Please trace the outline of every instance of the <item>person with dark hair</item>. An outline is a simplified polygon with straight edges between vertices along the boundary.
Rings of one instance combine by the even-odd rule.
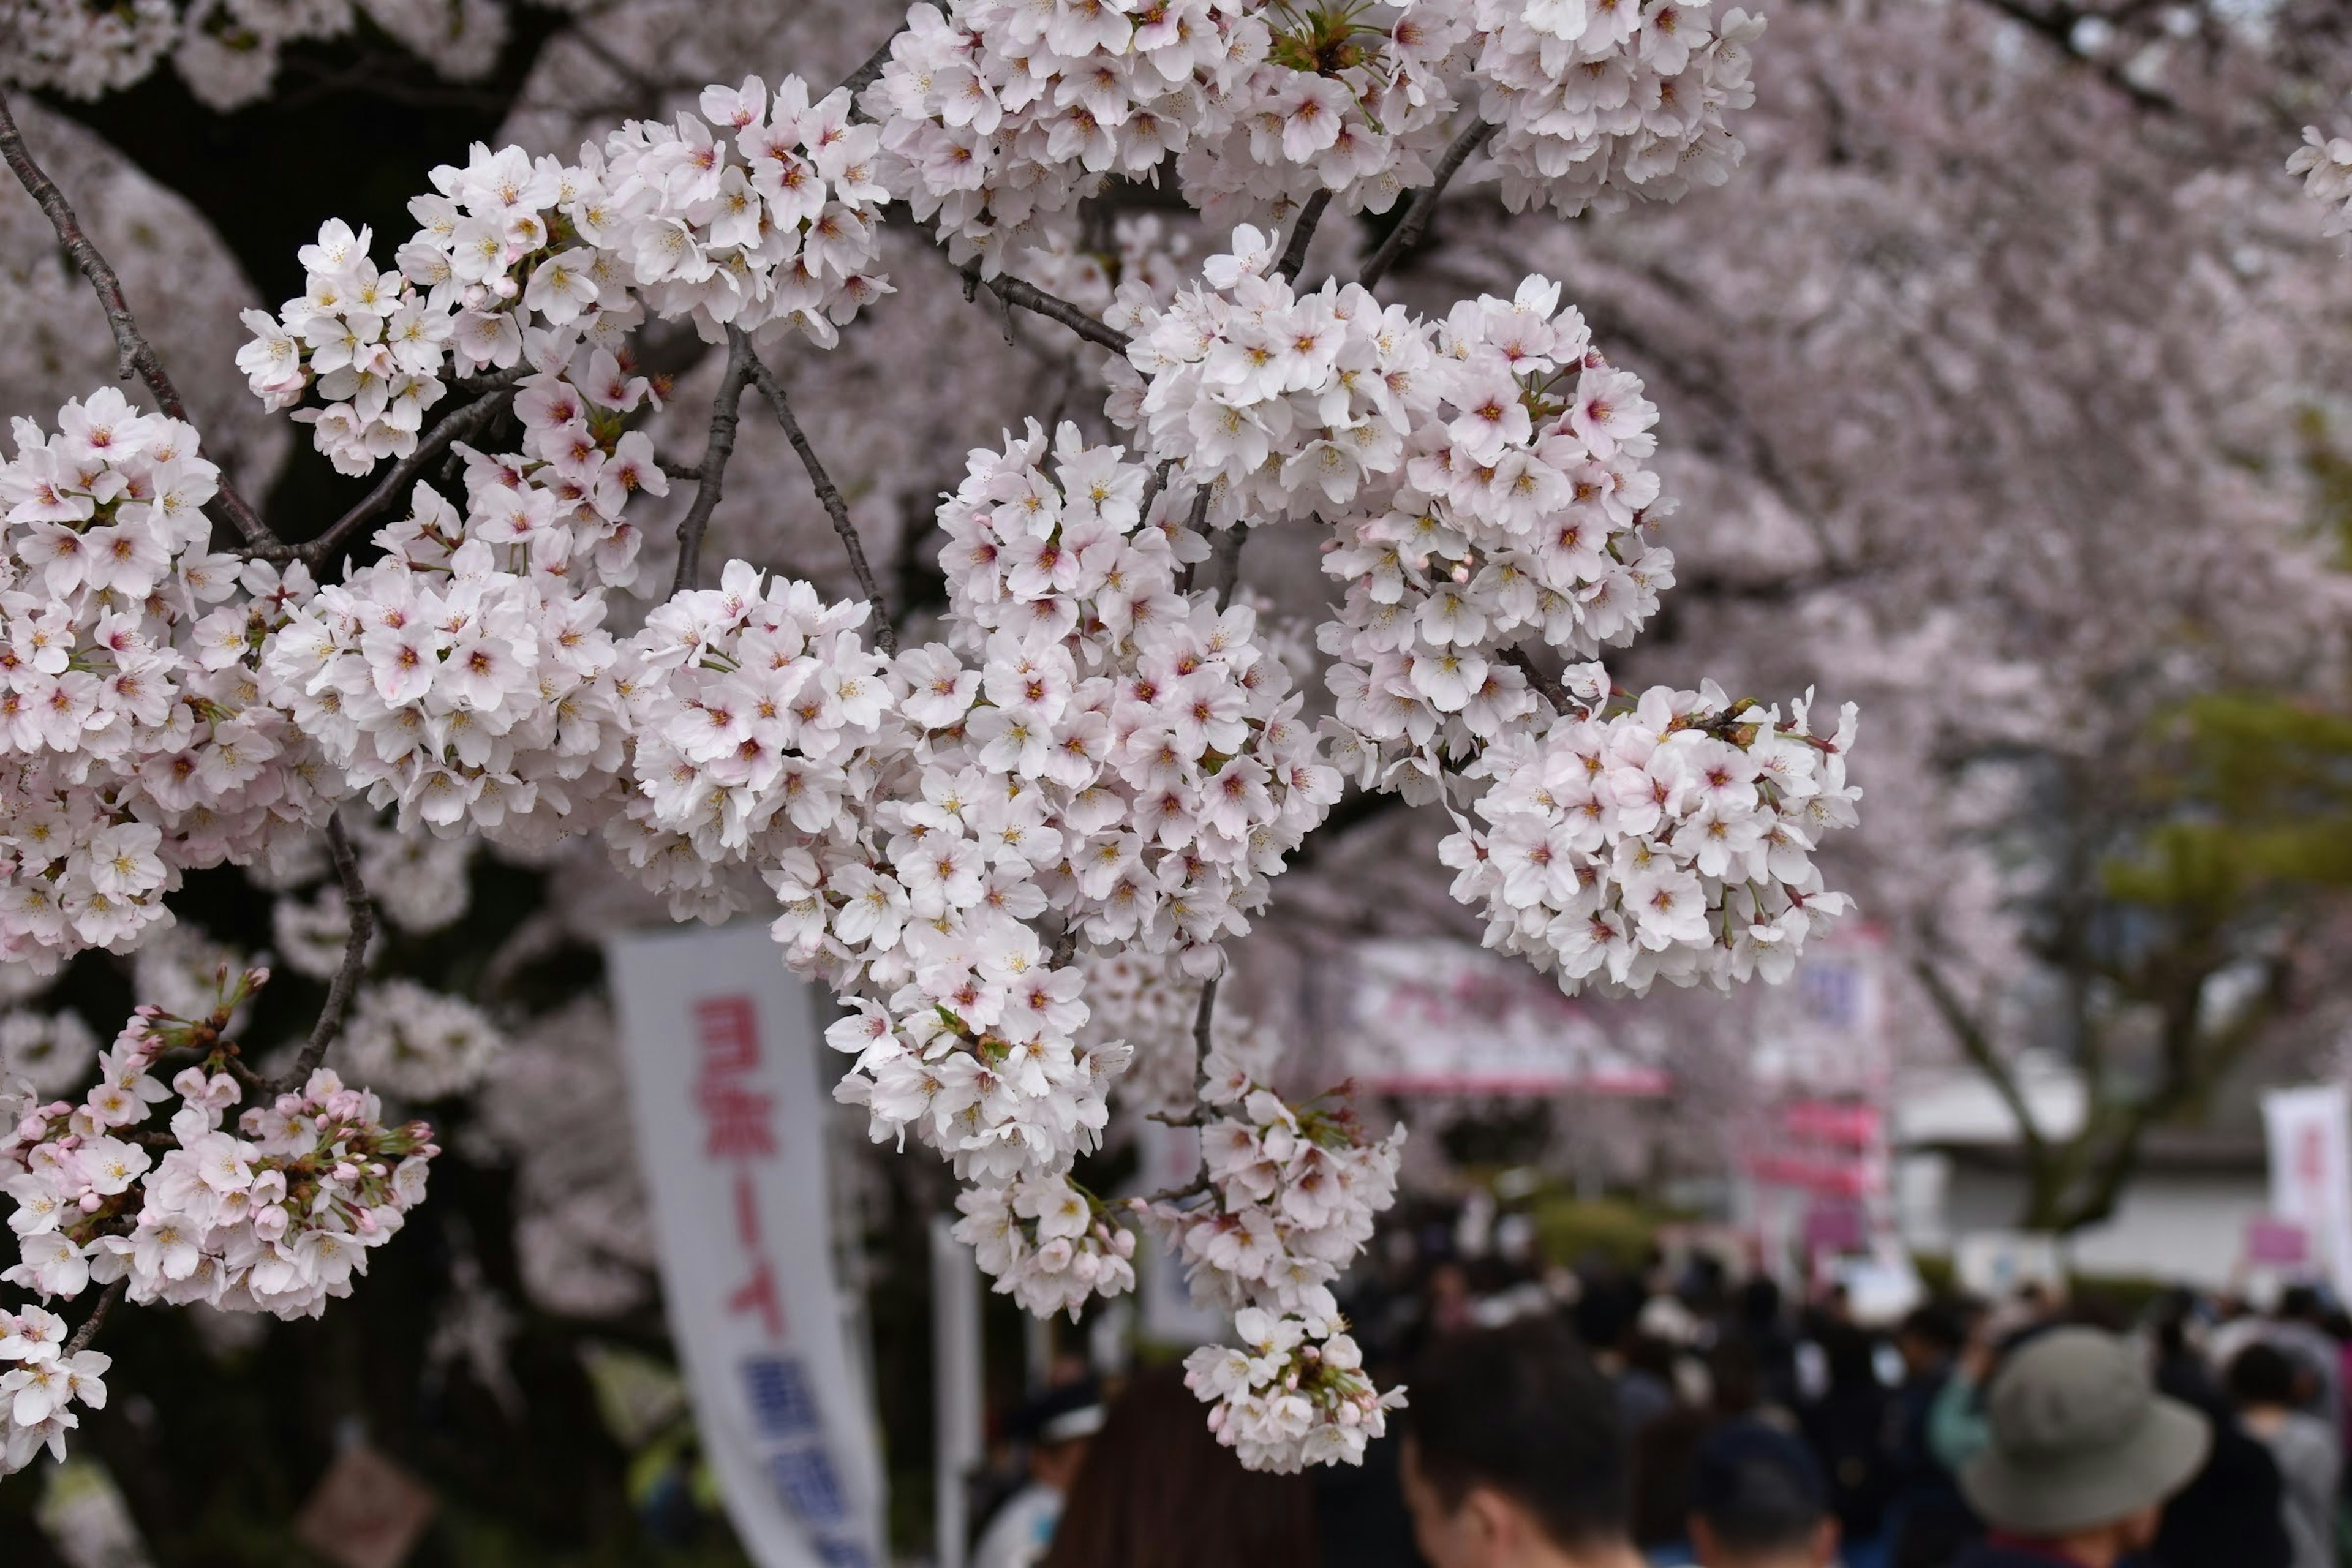
[[[2300,1406],[2325,1422],[2331,1431],[2340,1431],[2344,1410],[2341,1382],[2342,1346],[2324,1327],[2328,1315],[2318,1289],[2310,1284],[2296,1284],[2283,1291],[2273,1321],[2263,1330],[2262,1338],[2287,1352],[2308,1373],[2311,1382]]]
[[[1701,1447],[1691,1474],[1689,1534],[1700,1568],[1828,1568],[1837,1561],[1839,1527],[1830,1510],[1825,1479],[1812,1454],[1796,1438],[1759,1421],[1739,1419],[1718,1427]]]
[[[1832,1509],[1849,1540],[1874,1537],[1880,1528],[1888,1486],[1885,1437],[1888,1422],[1888,1393],[1877,1375],[1874,1343],[1866,1332],[1840,1318],[1823,1312],[1812,1321],[1813,1339],[1822,1352],[1828,1382],[1818,1396],[1801,1404],[1797,1412],[1805,1438],[1821,1459],[1827,1476]]]
[[[1639,1568],[1641,1561],[1628,1536],[1626,1448],[1612,1392],[1559,1321],[1528,1317],[1501,1327],[1464,1332],[1433,1342],[1409,1381],[1411,1402],[1403,1413],[1402,1479],[1420,1550],[1435,1568]]]
[[[1927,1303],[1912,1310],[1897,1329],[1895,1343],[1904,1365],[1904,1379],[1893,1395],[1885,1463],[1889,1492],[1887,1529],[1889,1568],[1941,1568],[1962,1546],[1981,1533],[1981,1525],[1961,1497],[1954,1472],[1935,1451],[1929,1438],[1931,1415],[1966,1346],[1967,1331],[1959,1310],[1950,1303]]]
[[[1101,1427],[1105,1415],[1100,1391],[1090,1377],[1049,1391],[1027,1403],[1012,1419],[1013,1433],[1024,1447],[1029,1481],[998,1508],[974,1548],[972,1568],[1036,1568],[1050,1545],[1073,1479],[1083,1461],[1089,1438]]]
[[[1179,1366],[1168,1365],[1138,1373],[1112,1403],[1077,1471],[1044,1568],[1300,1568],[1319,1557],[1313,1487],[1306,1476],[1251,1472],[1209,1432]]]
[[[2334,1568],[2335,1505],[2342,1461],[2336,1436],[2324,1421],[2299,1409],[2305,1386],[2296,1363],[2274,1344],[2257,1342],[2242,1350],[2226,1370],[2227,1390],[2248,1433],[2269,1449],[2283,1479],[2281,1516],[2292,1549],[2294,1568]]]
[[[2263,1444],[2250,1435],[2188,1338],[2194,1300],[2184,1292],[2159,1307],[2156,1323],[2155,1389],[2205,1415],[2212,1436],[2209,1458],[2189,1483],[2167,1502],[2157,1537],[2146,1555],[2152,1568],[2202,1568],[2224,1563],[2231,1568],[2292,1568],[2294,1554],[2283,1521],[2283,1484],[2278,1467]]]

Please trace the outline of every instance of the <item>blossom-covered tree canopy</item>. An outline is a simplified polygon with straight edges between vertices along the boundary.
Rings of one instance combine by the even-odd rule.
[[[687,93],[598,43],[543,62],[512,142],[433,170],[398,234],[331,218],[298,255],[301,290],[271,310],[224,285],[208,325],[132,313],[105,253],[12,117],[0,142],[43,214],[39,268],[70,256],[148,403],[80,386],[17,428],[0,478],[0,975],[22,997],[85,951],[138,955],[143,1002],[103,1053],[70,1013],[13,1015],[5,1160],[22,1258],[5,1277],[45,1303],[99,1296],[77,1329],[42,1304],[7,1315],[8,1465],[61,1447],[108,1368],[89,1342],[112,1299],[308,1316],[345,1294],[424,1195],[435,1131],[384,1110],[471,1090],[493,1069],[499,1031],[475,1006],[370,967],[386,940],[446,927],[469,857],[603,867],[684,918],[760,917],[788,963],[839,996],[840,1085],[881,1144],[926,1143],[953,1172],[962,1236],[1002,1290],[1042,1315],[1128,1290],[1139,1237],[1169,1248],[1243,1341],[1189,1363],[1212,1426],[1255,1468],[1356,1460],[1398,1398],[1368,1380],[1331,1291],[1394,1191],[1401,1144],[1329,1099],[1286,1100],[1281,1033],[1217,1001],[1232,956],[1335,809],[1390,795],[1434,824],[1405,872],[1571,993],[1775,982],[1851,905],[1816,864],[1858,820],[1854,711],[1790,681],[1761,700],[1631,650],[1698,543],[1693,614],[1731,627],[1732,682],[1790,672],[1797,644],[1885,700],[1901,826],[1849,858],[1908,925],[1987,915],[2000,901],[1959,844],[1940,744],[2087,728],[2018,679],[2018,648],[1968,637],[2034,619],[2114,563],[2019,505],[2007,554],[1958,544],[1932,453],[1871,473],[1854,442],[1916,432],[1938,398],[1980,405],[2021,491],[2055,374],[1988,385],[1984,363],[1881,331],[1958,292],[1938,272],[1794,304],[1778,279],[1843,237],[1977,263],[1926,194],[1973,123],[2032,145],[2048,129],[1979,95],[1897,91],[1985,19],[1856,18],[1886,69],[1856,87],[1811,9],[1774,22],[1710,0],[1432,0],[1328,7],[1247,0],[922,4],[838,87],[799,60]],[[266,93],[282,44],[373,26],[461,79],[487,71],[510,18],[498,3],[288,6],[25,0],[5,19],[15,83],[88,98],[172,67],[218,107]],[[276,964],[325,988],[316,1024],[275,1059],[245,1041],[268,976],[174,924],[190,877],[226,865],[274,895]],[[1121,1102],[1201,1128],[1198,1179],[1146,1199],[1107,1200],[1076,1179]],[[2161,371],[2157,426],[2189,476],[2263,342],[2226,331]],[[2156,113],[2235,136],[2117,41],[2074,32],[2043,68],[2094,75],[2101,117]],[[1918,133],[1810,163],[1790,103],[1756,107],[1750,70],[1780,47],[1802,52],[1819,110]],[[2246,299],[2305,273],[2158,258],[2122,221],[2107,240],[2181,301]],[[363,493],[330,516],[255,506],[286,426]],[[176,384],[153,345],[229,323],[254,410]],[[2315,134],[2294,163],[2316,198],[2352,212],[2352,144]],[[1805,357],[1819,340],[1887,345],[1877,374],[1809,385]],[[2097,687],[2120,644],[2084,631],[2047,690]],[[782,431],[790,468],[735,450],[749,422]],[[2171,198],[2210,214],[2255,205],[2226,180]],[[955,374],[963,350],[1024,359],[1022,378]],[[724,6],[677,47],[728,58]],[[902,522],[887,475],[941,480]],[[581,81],[604,70],[642,101],[614,114]],[[659,32],[649,3],[581,26]],[[2137,725],[2164,692],[2096,716]],[[1442,203],[1457,244],[1423,249]]]

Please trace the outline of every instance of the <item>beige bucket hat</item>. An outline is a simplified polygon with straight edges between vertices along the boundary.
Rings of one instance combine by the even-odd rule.
[[[2206,1418],[2186,1404],[2156,1394],[2143,1359],[2117,1337],[2087,1328],[2065,1327],[2045,1331],[2011,1353],[1993,1379],[1985,1398],[1990,1444],[1961,1469],[1961,1489],[1976,1510],[1996,1527],[2032,1537],[2058,1536],[2111,1522],[2168,1498],[2198,1472],[2210,1451],[2211,1437]]]

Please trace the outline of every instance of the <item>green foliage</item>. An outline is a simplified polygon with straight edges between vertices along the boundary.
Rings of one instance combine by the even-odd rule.
[[[1612,1199],[1581,1200],[1560,1195],[1539,1198],[1533,1205],[1539,1250],[1545,1260],[1571,1267],[1598,1258],[1626,1268],[1638,1268],[1647,1260],[1659,1227],[1669,1219],[1664,1214],[1633,1203]]]
[[[2155,772],[2148,792],[2158,819],[2133,848],[2108,860],[2103,868],[2104,890],[2114,900],[2183,918],[2194,929],[2211,931],[2258,903],[2272,903],[2352,887],[2352,719],[2276,693],[2236,692],[2197,698],[2168,721],[2163,766]]]

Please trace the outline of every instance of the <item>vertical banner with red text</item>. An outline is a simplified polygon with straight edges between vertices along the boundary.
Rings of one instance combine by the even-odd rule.
[[[830,1246],[824,1124],[831,1099],[818,1063],[817,996],[791,974],[760,925],[630,933],[611,940],[607,954],[631,1088],[635,1131],[654,1211],[667,1318],[688,1381],[702,1440],[743,1547],[760,1568],[877,1568],[883,1562],[881,1465],[869,1406],[847,1339]]]

